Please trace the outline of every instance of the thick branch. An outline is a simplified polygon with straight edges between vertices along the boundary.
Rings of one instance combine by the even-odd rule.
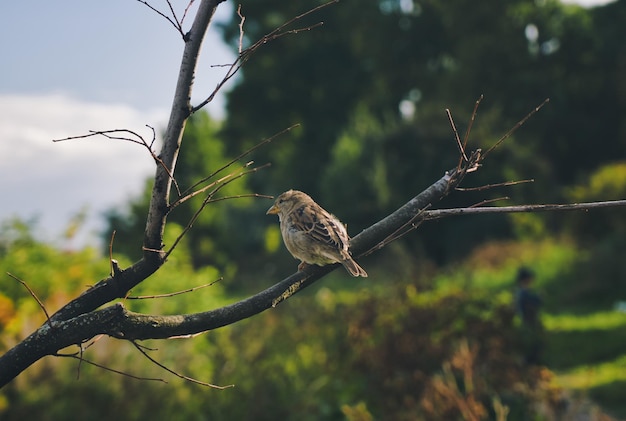
[[[145,273],[129,273],[137,268],[150,269],[141,261],[125,271],[100,283],[50,318],[53,328],[46,324],[0,358],[0,386],[7,383],[33,363],[44,356],[51,355],[72,344],[80,344],[102,333],[125,339],[156,339],[189,335],[214,329],[237,322],[271,308],[336,269],[338,265],[320,267],[310,266],[303,271],[296,273],[267,289],[242,301],[215,310],[188,315],[160,316],[145,315],[129,312],[120,303],[82,315],[85,308],[95,306],[104,294],[108,301],[138,279],[144,279]],[[425,207],[439,200],[460,183],[465,172],[454,169],[392,214],[362,232],[352,239],[351,248],[356,256],[376,246],[389,235],[410,221]],[[89,293],[95,289],[99,290],[97,294]]]
[[[144,237],[144,259],[155,260],[157,265],[162,263],[161,254],[154,251],[162,248],[162,239],[169,207],[169,198],[174,171],[185,125],[191,111],[190,101],[195,71],[202,43],[212,17],[218,5],[223,0],[203,0],[200,5],[191,29],[185,36],[185,45],[168,125],[165,132],[161,152],[159,156],[165,167],[157,166],[154,185],[150,202]]]
[[[162,238],[169,208],[169,199],[174,171],[186,120],[190,114],[190,99],[195,69],[205,33],[216,8],[223,0],[203,0],[200,5],[192,27],[185,38],[185,46],[169,121],[164,136],[162,149],[158,157],[160,165],[156,167],[155,181],[150,202],[144,237],[144,246],[145,252],[143,258],[125,270],[117,272],[112,276],[99,282],[93,287],[61,309],[50,318],[54,321],[68,320],[81,314],[89,312],[115,299],[124,297],[129,290],[153,274],[164,263],[164,253],[160,251],[162,247]]]

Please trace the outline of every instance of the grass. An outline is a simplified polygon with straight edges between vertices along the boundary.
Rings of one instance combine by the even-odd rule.
[[[610,330],[622,327],[626,327],[626,313],[615,311],[600,311],[584,315],[566,314],[544,314],[543,320],[545,326],[550,332],[571,331],[604,330]]]
[[[555,381],[557,385],[569,389],[590,389],[599,387],[609,385],[615,382],[626,382],[626,353],[613,360],[591,365],[582,365],[556,375]]]
[[[547,315],[544,319],[548,333],[547,337],[548,347],[547,352],[548,366],[556,372],[555,380],[556,385],[569,390],[583,391],[595,402],[619,417],[626,417],[626,402],[623,397],[623,391],[626,385],[626,313],[614,311],[599,311],[599,312],[583,315],[562,314],[558,315]]]
[[[538,275],[534,286],[544,300],[544,313],[542,318],[546,331],[545,363],[555,374],[555,384],[565,389],[582,393],[618,417],[626,417],[626,401],[622,395],[626,387],[626,313],[610,309],[613,303],[626,297],[626,285],[617,281],[621,276],[612,275],[611,269],[622,263],[609,259],[609,266],[599,266],[605,270],[595,274],[593,269],[598,269],[598,263],[590,259],[590,251],[579,249],[568,241],[550,240],[539,241],[492,243],[476,249],[468,259],[436,277],[434,283],[437,289],[464,288],[480,289],[497,296],[503,294],[512,295],[515,289],[514,279],[517,268],[523,265],[531,267]]]

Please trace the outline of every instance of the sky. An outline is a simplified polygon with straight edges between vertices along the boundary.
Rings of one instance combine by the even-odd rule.
[[[125,129],[136,131],[150,140],[153,134],[146,124],[161,130],[166,126],[184,43],[172,25],[139,2],[130,0],[65,0],[61,2],[28,0],[0,2],[0,193],[0,222],[16,216],[26,220],[37,219],[37,233],[43,240],[57,239],[73,215],[86,207],[88,218],[85,228],[77,241],[81,244],[97,242],[98,234],[104,227],[103,212],[124,203],[143,189],[145,180],[154,174],[154,162],[143,147],[131,143],[95,138],[54,143],[52,139],[85,134],[90,130]],[[221,40],[216,30],[210,30],[204,44],[193,96],[196,103],[210,94],[225,72],[225,68],[210,66],[233,62],[235,56]],[[205,109],[218,118],[223,117],[224,97],[220,96]],[[223,20],[233,11],[229,4],[221,4],[214,19]],[[182,15],[186,2],[172,1]],[[155,0],[153,6],[166,6],[165,1]]]
[[[72,246],[97,245],[104,226],[103,212],[123,205],[142,190],[146,179],[154,173],[154,163],[145,149],[135,144],[96,138],[58,142],[51,140],[85,134],[91,130],[130,129],[149,139],[153,135],[147,124],[160,131],[166,125],[184,42],[170,23],[137,0],[66,0],[59,2],[44,0],[0,2],[0,219],[0,223],[16,216],[24,220],[37,220],[37,237],[47,241],[58,239],[72,216],[86,208],[88,217],[85,226]],[[230,47],[223,44],[216,30],[210,29],[204,44],[191,102],[196,103],[210,94],[227,70],[217,65],[232,63],[235,57]],[[224,116],[224,96],[219,94],[206,108],[213,117],[220,118]],[[222,21],[234,13],[231,1],[218,6],[215,21]],[[607,3],[612,0],[565,1],[590,6]],[[181,15],[188,1],[172,0],[176,12]],[[167,13],[165,0],[152,0],[150,4]]]

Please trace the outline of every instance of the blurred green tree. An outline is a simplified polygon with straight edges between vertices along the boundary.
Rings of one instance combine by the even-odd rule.
[[[551,0],[536,2],[527,0],[475,2],[460,0],[450,2],[385,0],[366,2],[346,0],[295,23],[300,28],[323,20],[324,26],[308,33],[270,43],[244,67],[239,83],[228,93],[228,110],[223,132],[228,151],[235,152],[257,140],[299,121],[303,127],[287,142],[258,152],[259,160],[273,162],[271,170],[253,179],[251,186],[276,194],[289,188],[303,189],[333,210],[357,232],[377,215],[406,199],[454,164],[456,152],[443,109],[451,108],[460,130],[466,125],[475,99],[485,94],[469,146],[486,148],[547,96],[552,102],[493,154],[493,165],[471,179],[474,185],[531,178],[537,181],[511,190],[464,195],[448,204],[466,204],[511,194],[518,203],[565,200],[564,188],[608,160],[626,154],[626,133],[618,117],[625,112],[624,67],[626,29],[616,17],[626,14],[626,2],[622,1],[601,8],[585,9]],[[550,225],[542,215],[528,219],[499,217],[447,222],[451,229],[442,244],[428,249],[442,263],[462,252],[468,243],[457,238],[460,231],[465,239],[498,238],[532,231],[540,234]],[[300,3],[249,0],[243,4],[245,39],[255,40],[307,8]],[[225,40],[235,45],[239,35],[237,18],[221,26]]]
[[[626,134],[618,119],[625,107],[622,71],[626,49],[617,41],[625,30],[615,17],[625,14],[625,1],[589,10],[551,0],[540,2],[517,0],[505,3],[491,0],[478,7],[473,1],[457,0],[452,2],[383,0],[365,3],[347,0],[294,23],[301,28],[323,20],[324,27],[269,43],[244,66],[239,83],[228,93],[227,118],[221,126],[205,115],[194,116],[189,124],[180,158],[184,163],[176,177],[186,187],[245,149],[297,122],[303,125],[250,157],[259,163],[272,162],[272,167],[237,185],[233,193],[252,191],[275,195],[291,187],[304,190],[346,222],[352,235],[418,192],[456,163],[458,153],[443,110],[450,107],[461,133],[468,124],[473,103],[484,92],[485,96],[470,138],[470,148],[487,148],[546,96],[552,102],[495,152],[490,163],[467,182],[473,186],[532,178],[536,182],[518,187],[454,195],[442,205],[461,206],[510,195],[519,203],[567,200],[566,189],[607,161],[626,153]],[[274,273],[276,264],[267,264],[268,255],[281,249],[273,220],[264,216],[265,204],[259,201],[236,201],[206,209],[190,234],[194,266],[216,263],[219,267]],[[410,252],[444,263],[465,253],[468,247],[483,240],[543,235],[556,225],[550,215],[469,217],[422,228],[422,236],[409,239]],[[243,4],[245,39],[256,40],[307,8],[299,3],[249,1]],[[108,212],[109,230],[118,229],[118,251],[137,258],[148,196],[132,201],[126,210]],[[221,26],[226,41],[238,44],[237,17]],[[198,206],[199,201],[170,215],[178,224],[185,225]],[[279,265],[293,263],[286,254],[271,260]],[[605,139],[600,146],[591,146],[592,139]]]
[[[451,2],[382,0],[375,2],[344,1],[297,25],[301,26],[318,21],[324,21],[324,27],[308,34],[272,43],[245,67],[239,84],[229,93],[227,118],[224,127],[228,147],[232,148],[296,122],[302,122],[303,128],[289,145],[265,152],[276,165],[269,176],[256,180],[279,191],[295,185],[316,195],[321,191],[319,173],[329,162],[334,145],[350,120],[365,107],[378,122],[403,118],[400,108],[430,117],[450,107],[466,120],[473,101],[482,93],[487,97],[480,114],[493,108],[500,116],[489,132],[492,139],[519,119],[532,107],[546,97],[552,97],[552,104],[517,135],[520,145],[532,148],[525,158],[549,162],[548,173],[560,184],[573,181],[582,172],[591,170],[607,158],[626,151],[626,143],[617,118],[624,106],[621,71],[626,47],[617,44],[626,31],[615,16],[624,15],[624,2],[590,10],[562,4],[556,0],[539,2],[520,0],[504,3],[493,0],[477,6],[475,2],[459,0]],[[303,5],[273,1],[268,3],[251,0],[242,4],[246,19],[246,38],[255,39],[272,30],[279,22],[302,11]],[[236,24],[223,25],[225,40],[232,42],[237,37]],[[589,148],[590,141],[599,138],[606,139],[601,147]]]

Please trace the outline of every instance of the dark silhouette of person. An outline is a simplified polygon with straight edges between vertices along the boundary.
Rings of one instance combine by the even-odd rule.
[[[515,302],[516,310],[521,319],[521,324],[520,333],[525,363],[531,365],[535,365],[540,363],[543,349],[543,342],[544,331],[540,316],[540,309],[542,305],[542,301],[538,294],[532,290],[531,285],[533,283],[535,276],[533,271],[525,267],[520,267],[516,277],[517,290],[515,296]]]

